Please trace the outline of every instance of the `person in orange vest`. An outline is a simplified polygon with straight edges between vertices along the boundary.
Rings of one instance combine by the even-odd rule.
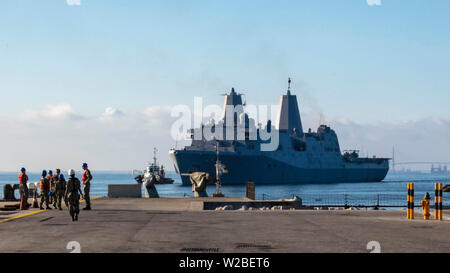
[[[49,199],[50,183],[48,179],[47,178],[47,172],[48,171],[44,170],[42,172],[42,177],[40,180],[41,199],[40,200],[40,209],[43,210],[43,205],[45,201],[46,204],[46,209],[51,209],[49,205]]]
[[[21,172],[18,176],[19,184],[20,197],[21,199],[24,198],[27,207],[29,206],[28,202],[29,194],[29,190],[27,184],[29,178],[28,177],[26,173],[26,169],[25,168],[21,168]]]
[[[49,182],[50,187],[49,192],[49,203],[53,205],[55,197],[54,199],[55,188],[53,180],[53,171],[51,170],[49,170],[48,173],[47,177],[46,177]]]
[[[430,196],[428,192],[427,191],[424,197],[424,200],[421,201],[421,205],[423,209],[423,215],[425,220],[429,220],[430,218]]]
[[[83,163],[82,166],[82,167],[84,171],[82,176],[82,180],[84,192],[84,198],[86,203],[86,207],[82,209],[84,210],[91,210],[90,195],[89,196],[90,190],[90,183],[92,179],[93,178],[89,169],[87,163]]]

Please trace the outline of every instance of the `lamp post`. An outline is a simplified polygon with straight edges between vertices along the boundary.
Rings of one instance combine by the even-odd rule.
[[[215,165],[216,171],[216,193],[212,195],[214,196],[212,197],[224,197],[224,195],[222,194],[220,189],[221,185],[221,175],[225,173],[227,173],[226,166],[220,162],[219,157],[219,141],[216,141],[216,161]]]

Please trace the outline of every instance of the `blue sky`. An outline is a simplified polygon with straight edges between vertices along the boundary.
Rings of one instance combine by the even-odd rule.
[[[369,6],[365,0],[279,1],[252,0],[228,1],[163,0],[159,1],[81,0],[79,5],[68,5],[66,0],[1,0],[0,5],[0,116],[4,125],[12,123],[28,132],[19,143],[16,136],[4,134],[0,139],[9,146],[26,142],[29,149],[38,145],[46,146],[49,141],[33,142],[33,123],[22,123],[25,117],[40,117],[39,122],[55,124],[53,129],[62,130],[55,117],[99,117],[109,107],[117,113],[135,117],[129,124],[137,124],[139,112],[164,114],[167,106],[182,104],[193,105],[193,96],[203,96],[206,103],[221,104],[223,98],[218,95],[233,87],[246,94],[247,102],[255,104],[278,104],[280,95],[286,91],[287,77],[293,77],[292,90],[298,95],[301,110],[310,109],[331,121],[338,120],[344,123],[372,126],[388,123],[394,128],[399,124],[409,124],[428,119],[443,127],[450,118],[450,15],[450,0],[382,0],[380,6]],[[388,156],[392,146],[410,133],[403,132],[381,148],[371,147],[372,151]],[[102,168],[121,168],[131,154],[120,162],[107,161]],[[18,158],[16,162],[3,158],[11,170],[24,163]],[[82,139],[78,139],[79,149],[86,149],[84,156],[89,156],[88,149]],[[174,143],[161,143],[159,138],[154,140],[163,150]],[[131,141],[123,131],[118,137],[125,143]],[[117,143],[111,143],[97,152],[109,151]],[[429,154],[430,159],[438,157],[439,147],[435,147],[435,151]],[[48,112],[49,105],[59,105],[58,111]],[[304,121],[316,126],[317,116]],[[364,143],[364,136],[359,136],[358,145],[371,146]],[[416,148],[419,143],[412,143],[403,150]],[[405,158],[411,159],[420,156],[407,154]],[[93,130],[99,126],[91,124],[87,126]],[[151,135],[161,128],[153,127]],[[108,136],[107,130],[99,135]],[[158,122],[148,121],[155,126]]]
[[[5,0],[0,2],[0,77],[2,98],[0,112],[4,114],[13,114],[21,108],[32,109],[47,103],[69,103],[81,112],[98,113],[110,105],[125,110],[144,108],[149,105],[169,105],[192,101],[193,95],[201,95],[210,103],[220,103],[221,99],[217,95],[233,86],[246,93],[249,102],[270,104],[277,103],[280,95],[285,89],[287,76],[294,77],[293,88],[299,95],[311,96],[326,116],[342,116],[362,122],[372,122],[393,118],[397,120],[408,120],[432,115],[450,117],[450,83],[448,75],[450,70],[450,1],[382,1],[382,6],[368,6],[365,0],[335,1],[122,1],[81,0],[81,6],[68,6],[65,0],[40,1],[32,0]]]

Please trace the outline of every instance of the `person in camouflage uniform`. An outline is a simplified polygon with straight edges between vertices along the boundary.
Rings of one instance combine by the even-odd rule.
[[[61,205],[63,197],[67,205],[68,205],[65,196],[66,186],[67,182],[66,182],[63,174],[60,174],[57,182],[55,187],[56,191],[55,194],[57,206],[60,209],[58,210],[62,210],[62,206]]]
[[[59,181],[59,177],[61,173],[60,169],[56,169],[56,173],[53,175],[51,183],[52,187],[51,186],[53,193],[53,198],[52,203],[55,209],[57,208],[58,199],[56,185]]]
[[[29,205],[28,202],[29,194],[29,190],[27,184],[28,181],[28,177],[26,173],[26,169],[25,168],[21,168],[21,172],[18,177],[19,181],[19,187],[20,195],[21,199],[24,198],[28,208]]]
[[[69,211],[72,218],[72,221],[78,221],[79,208],[79,204],[80,194],[82,198],[83,196],[79,179],[75,177],[75,171],[71,168],[68,173],[69,173],[70,178],[68,179],[65,194],[66,198],[68,198],[69,204]]]
[[[40,192],[41,190],[40,208],[42,211],[44,202],[46,203],[46,209],[51,209],[49,205],[49,199],[50,183],[46,176],[47,176],[47,172],[44,170],[42,173],[42,177],[40,180]]]
[[[50,204],[54,204],[55,196],[54,198],[55,192],[55,184],[54,180],[53,171],[51,170],[48,171],[47,180],[48,180],[50,185],[49,194],[49,202]],[[55,204],[54,207],[56,208]]]
[[[90,193],[90,183],[92,179],[93,178],[89,169],[87,163],[83,163],[82,166],[83,170],[84,170],[82,178],[84,193],[84,198],[86,202],[86,207],[82,209],[84,210],[91,210]]]

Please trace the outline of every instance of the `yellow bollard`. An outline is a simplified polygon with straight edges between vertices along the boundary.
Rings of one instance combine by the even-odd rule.
[[[410,209],[411,205],[410,201],[411,187],[410,188],[411,184],[409,182],[407,185],[407,219],[410,219]]]
[[[411,183],[411,198],[410,196],[411,204],[411,209],[410,216],[411,218],[409,219],[414,219],[414,183]]]
[[[438,189],[438,183],[435,183],[434,186],[435,192],[434,203],[435,201],[434,210],[434,219],[437,220],[438,220],[439,216],[439,211],[438,194],[439,196]]]
[[[430,196],[428,192],[427,191],[424,198],[425,199],[421,201],[421,205],[423,209],[423,212],[424,220],[429,220],[430,218],[430,200],[431,200]]]
[[[442,220],[442,207],[443,185],[442,183],[439,183],[439,194],[438,201],[439,209],[439,213],[438,217],[441,222]]]
[[[414,183],[410,183],[408,184],[407,201],[407,219],[414,219]]]

